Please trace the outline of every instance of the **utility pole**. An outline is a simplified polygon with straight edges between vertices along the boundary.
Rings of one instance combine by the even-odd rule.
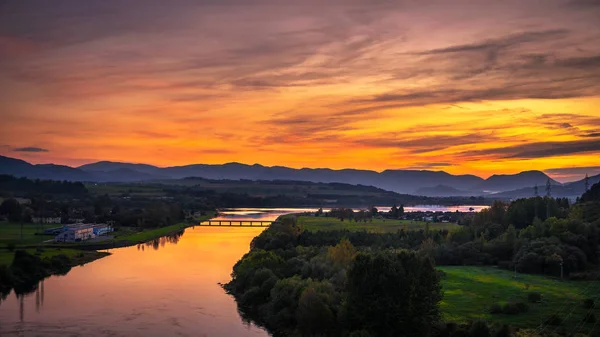
[[[561,258],[560,265],[561,269],[560,273],[561,281],[563,280],[563,262]]]
[[[589,178],[587,173],[584,179],[585,187],[585,191],[588,191],[589,189]]]
[[[534,187],[534,196],[537,197],[538,195],[538,187],[537,183]]]
[[[546,196],[551,197],[551,183],[549,177],[546,184]]]

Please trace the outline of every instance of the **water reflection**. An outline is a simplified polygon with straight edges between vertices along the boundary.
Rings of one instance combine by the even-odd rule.
[[[137,250],[145,251],[145,247],[150,247],[157,251],[160,246],[164,248],[167,243],[172,244],[177,244],[180,239],[184,234],[184,230],[182,230],[177,232],[155,239],[147,242],[138,244],[137,246]],[[194,227],[191,228],[194,229]]]
[[[232,267],[238,259],[248,251],[250,241],[264,229],[259,227],[226,228],[196,227],[142,245],[111,250],[112,255],[85,265],[73,268],[66,276],[53,276],[39,283],[32,293],[24,295],[11,293],[0,305],[0,336],[170,336],[174,335],[191,336],[269,336],[266,332],[250,323],[242,321],[237,311],[237,306],[233,298],[225,293],[218,283],[229,282]]]

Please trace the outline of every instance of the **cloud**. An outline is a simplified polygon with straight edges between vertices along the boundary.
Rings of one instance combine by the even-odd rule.
[[[561,168],[557,168],[545,169],[544,172],[554,175],[583,175],[587,174],[591,175],[596,172],[600,173],[600,166],[587,166],[585,167],[575,167]]]
[[[43,148],[35,147],[22,147],[20,148],[14,148],[13,151],[16,152],[30,152],[34,153],[43,152],[49,152],[49,150]]]
[[[449,167],[454,166],[454,164],[450,162],[418,162],[410,166],[404,168],[404,169],[415,170],[426,170],[436,168]]]
[[[560,142],[537,142],[520,145],[482,150],[465,151],[460,153],[461,157],[485,157],[509,159],[528,159],[570,155],[580,153],[593,153],[600,152],[600,139],[593,139],[591,140],[580,140]]]
[[[477,51],[487,51],[494,54],[497,50],[527,43],[542,41],[550,39],[562,38],[568,35],[568,30],[564,29],[554,29],[556,30],[538,31],[532,31],[509,35],[501,38],[491,39],[476,43],[460,45],[437,49],[428,50],[417,53],[423,55],[431,55],[466,52]]]

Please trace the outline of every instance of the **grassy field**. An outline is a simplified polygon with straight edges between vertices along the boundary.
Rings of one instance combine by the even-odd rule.
[[[341,222],[338,218],[329,217],[300,216],[297,223],[302,224],[305,230],[313,231],[344,230],[344,229],[353,231],[364,230],[371,232],[395,232],[402,229],[413,230],[425,229],[426,223],[422,221],[402,220],[378,219],[374,218],[372,222],[358,222],[346,220]],[[459,226],[453,223],[430,223],[430,230],[449,229],[453,229]]]
[[[75,249],[57,248],[43,248],[39,250],[35,249],[24,249],[31,254],[38,255],[43,259],[49,258],[56,255],[65,255],[70,258],[73,263],[73,265],[77,265],[81,263],[85,263],[106,255],[106,253],[99,252],[93,251],[83,251]],[[11,264],[14,257],[14,253],[6,249],[0,249],[0,265],[7,265]]]
[[[515,325],[524,328],[536,328],[552,314],[556,314],[563,320],[563,324],[556,330],[565,328],[569,331],[573,331],[589,311],[583,307],[583,299],[593,297],[599,300],[600,292],[600,282],[594,281],[562,281],[548,278],[543,276],[519,274],[516,280],[512,272],[490,267],[439,267],[447,274],[442,283],[444,296],[441,306],[444,319],[459,322],[464,322],[478,319]],[[501,314],[491,314],[487,311],[493,303],[503,304],[510,301],[523,302],[530,304],[528,312],[515,315]],[[543,298],[542,303],[528,303],[527,297],[528,293],[533,291],[541,293]],[[600,320],[600,305],[591,310]],[[594,324],[587,323],[582,326],[583,331],[589,330]],[[552,331],[557,327],[549,326],[545,331]]]
[[[51,235],[36,235],[36,233],[41,233],[44,229],[62,226],[59,224],[33,224],[29,223],[23,224],[22,239],[21,236],[21,224],[10,222],[0,222],[0,247],[4,246],[10,243],[17,245],[22,244],[34,244],[55,238]]]
[[[161,186],[149,184],[123,183],[112,183],[108,184],[86,184],[86,188],[90,191],[91,194],[98,195],[104,195],[106,194],[112,197],[116,197],[125,194],[131,197],[139,196],[140,197],[156,197],[165,196],[165,192]]]

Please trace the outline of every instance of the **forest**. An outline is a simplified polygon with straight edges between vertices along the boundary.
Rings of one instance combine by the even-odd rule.
[[[389,233],[341,230],[307,231],[294,215],[285,217],[253,240],[250,251],[233,268],[231,281],[224,286],[238,301],[240,312],[248,319],[265,327],[275,336],[472,336],[543,336],[541,332],[520,329],[519,325],[494,325],[484,321],[457,323],[443,320],[439,309],[444,293],[440,285],[446,274],[435,266],[491,266],[520,273],[545,275],[559,280],[599,280],[598,261],[600,237],[600,184],[596,184],[573,204],[565,199],[542,197],[515,200],[510,203],[496,202],[488,209],[474,214],[465,214],[458,220],[459,228],[452,230],[434,230],[427,228]],[[512,315],[527,311],[531,303],[536,303],[542,295],[532,291],[525,301],[504,304],[490,303],[490,312]],[[540,325],[561,325],[560,318],[549,314]],[[583,324],[595,321],[594,311],[582,318]],[[590,297],[584,305],[594,308],[598,299]],[[597,329],[589,335],[599,334]]]

